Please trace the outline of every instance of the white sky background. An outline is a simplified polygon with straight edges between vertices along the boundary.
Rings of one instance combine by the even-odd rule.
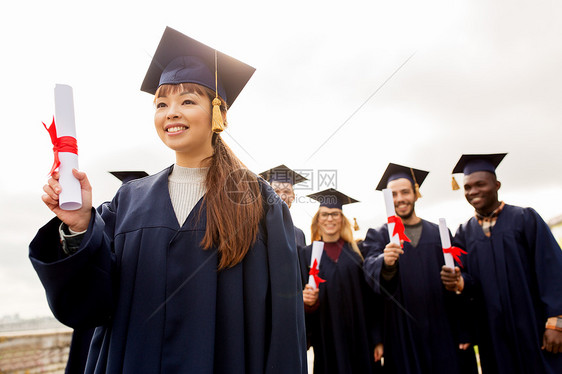
[[[116,1],[98,1],[87,7],[78,2],[23,2],[6,5],[0,15],[0,32],[3,132],[0,141],[3,173],[0,179],[0,315],[17,313],[25,317],[49,315],[44,292],[27,257],[27,248],[37,229],[53,216],[39,198],[53,159],[49,137],[40,122],[50,123],[54,113],[53,88],[56,83],[73,85],[81,169],[87,172],[94,189],[94,204],[110,200],[121,183],[107,172],[111,170],[145,170],[152,175],[174,162],[174,154],[159,141],[153,127],[152,97],[138,89],[166,25],[258,68],[229,113],[229,129],[223,138],[250,169],[257,173],[283,163],[294,169],[336,169],[339,190],[361,201],[343,208],[349,218],[357,217],[361,229],[356,238],[363,237],[369,227],[379,226],[385,218],[382,194],[374,189],[389,161],[430,171],[416,209],[419,216],[434,221],[445,216],[452,231],[473,214],[461,191],[450,190],[450,172],[462,153],[509,153],[497,171],[503,185],[499,196],[508,203],[533,207],[547,220],[562,213],[561,135],[562,115],[562,5],[555,1],[387,1],[339,2],[315,1],[256,2],[224,1],[202,2],[136,1],[126,5]],[[318,207],[302,197],[317,190],[297,191],[300,200],[292,208],[293,220],[309,236],[310,219]],[[409,62],[322,147],[317,149],[413,53]]]

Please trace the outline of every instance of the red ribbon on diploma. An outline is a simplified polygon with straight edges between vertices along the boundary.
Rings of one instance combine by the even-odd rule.
[[[410,239],[405,235],[405,228],[400,217],[396,216],[390,216],[392,217],[388,217],[388,223],[395,223],[393,231],[392,236],[398,234],[400,240],[403,240],[410,243]]]
[[[60,162],[58,152],[65,152],[72,153],[78,155],[77,140],[73,137],[69,136],[57,137],[57,135],[54,117],[49,129],[43,122],[44,127],[49,133],[53,146],[54,156],[54,160],[53,165],[48,175],[52,175],[55,170],[60,166]]]
[[[458,263],[460,267],[463,267],[460,257],[461,253],[463,254],[467,254],[467,252],[458,247],[452,246],[448,248],[444,248],[443,251],[445,253],[449,253],[453,256],[454,260]]]
[[[316,288],[319,288],[320,283],[322,283],[326,281],[318,276],[319,272],[318,266],[317,259],[314,259],[313,265],[310,270],[309,273],[309,275],[313,276],[314,279],[316,284]]]

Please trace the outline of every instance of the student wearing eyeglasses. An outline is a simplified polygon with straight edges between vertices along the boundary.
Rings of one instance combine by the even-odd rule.
[[[358,202],[333,188],[307,196],[320,202],[320,206],[312,221],[311,228],[312,241],[323,241],[323,251],[318,268],[317,279],[322,279],[316,288],[309,284],[304,284],[303,299],[305,305],[307,334],[309,343],[314,348],[314,374],[337,373],[375,373],[383,352],[378,325],[378,318],[374,318],[376,311],[377,300],[365,281],[362,268],[363,258],[353,238],[351,222],[344,215],[342,209],[343,205]],[[312,253],[312,244],[299,251],[302,280],[306,283],[309,278]]]

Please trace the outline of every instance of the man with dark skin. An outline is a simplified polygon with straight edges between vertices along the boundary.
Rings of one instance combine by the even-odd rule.
[[[452,173],[463,172],[465,197],[475,209],[475,216],[458,228],[453,244],[467,251],[463,269],[443,267],[441,273],[443,283],[447,290],[464,294],[475,300],[478,309],[475,315],[480,336],[481,355],[483,368],[497,373],[562,373],[562,272],[562,253],[547,225],[533,209],[508,205],[499,200],[498,194],[501,184],[497,179],[495,169],[506,154],[488,155],[464,155]]]

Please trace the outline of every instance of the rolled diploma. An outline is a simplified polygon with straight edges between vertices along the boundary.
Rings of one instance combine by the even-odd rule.
[[[396,215],[395,211],[393,198],[391,189],[383,189],[383,194],[385,202],[386,210],[387,214],[387,218],[389,218]],[[388,228],[389,238],[390,242],[400,245],[400,240],[398,234],[392,235],[394,229],[395,223],[388,223]]]
[[[76,210],[82,207],[81,190],[79,181],[72,175],[72,168],[78,169],[78,155],[68,152],[59,152],[60,165],[59,170],[60,177],[59,181],[62,190],[59,196],[59,207],[64,210]],[[58,137],[69,136],[76,138],[75,120],[72,87],[67,85],[56,84],[54,91],[55,93],[55,123]]]
[[[320,267],[320,261],[322,256],[324,244],[324,242],[320,241],[314,241],[312,244],[312,251],[311,255],[310,268],[312,268],[315,258],[317,261],[318,270]],[[309,274],[309,277],[308,284],[312,286],[315,290],[316,288],[316,283],[313,276]]]
[[[443,250],[451,247],[451,242],[445,218],[439,218],[439,231]],[[455,266],[453,257],[451,253],[445,253],[444,251],[443,256],[444,254],[445,266],[454,269]]]

